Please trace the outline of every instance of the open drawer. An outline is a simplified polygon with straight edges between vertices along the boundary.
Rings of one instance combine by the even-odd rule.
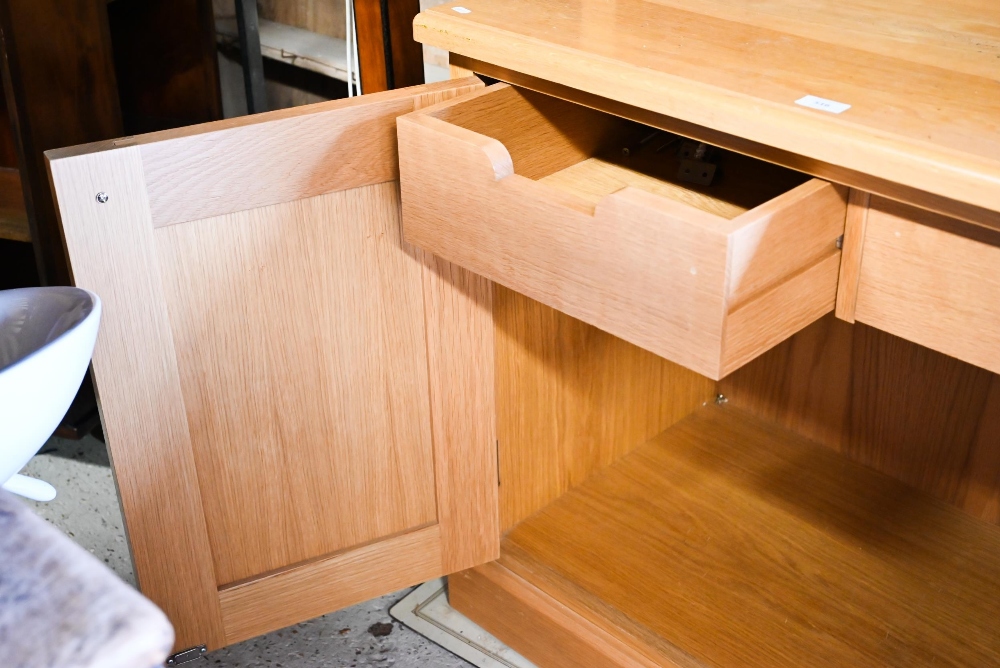
[[[835,308],[839,262],[838,238],[843,232],[846,207],[844,190],[822,181],[741,155],[720,153],[712,185],[696,185],[679,179],[680,170],[701,164],[690,160],[683,164],[685,140],[608,114],[528,90],[497,84],[475,94],[398,118],[404,237],[411,243],[713,379],[721,378]]]

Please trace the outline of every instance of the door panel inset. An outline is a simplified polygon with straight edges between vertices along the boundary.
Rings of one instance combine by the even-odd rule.
[[[436,519],[421,275],[421,264],[401,244],[396,184],[389,182],[157,229],[154,236],[173,333],[218,584],[222,586],[432,522]]]

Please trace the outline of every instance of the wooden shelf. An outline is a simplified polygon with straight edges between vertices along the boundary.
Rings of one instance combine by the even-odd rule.
[[[343,81],[347,82],[347,61],[345,40],[336,38],[268,20],[259,20],[259,32],[262,56]],[[219,42],[238,48],[238,30],[235,18],[225,18],[216,19],[216,34]]]
[[[571,614],[661,665],[731,667],[1000,666],[1000,530],[811,442],[732,408],[711,406],[700,410],[514,528],[504,540],[500,565],[567,608]],[[482,610],[472,617],[489,628],[513,622],[485,619]],[[552,620],[539,616],[538,629]]]

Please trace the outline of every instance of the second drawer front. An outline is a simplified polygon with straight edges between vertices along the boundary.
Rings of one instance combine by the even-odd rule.
[[[877,197],[872,197],[865,232],[855,318],[859,321],[1000,374],[1000,232],[972,226],[935,214]]]

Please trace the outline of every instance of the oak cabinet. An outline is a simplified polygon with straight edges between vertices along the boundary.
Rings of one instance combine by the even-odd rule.
[[[542,666],[675,666],[912,665],[948,659],[967,666],[997,663],[1000,598],[1000,381],[987,371],[874,328],[916,339],[873,294],[896,295],[886,263],[895,251],[879,226],[880,199],[748,157],[728,154],[717,190],[692,187],[643,151],[681,138],[603,111],[518,87],[458,80],[47,153],[75,282],[103,297],[106,315],[94,358],[94,372],[140,588],[166,611],[177,628],[178,646],[221,646],[448,573],[454,605]],[[855,326],[831,317],[847,285],[858,293]],[[927,343],[992,370],[988,359]]]

